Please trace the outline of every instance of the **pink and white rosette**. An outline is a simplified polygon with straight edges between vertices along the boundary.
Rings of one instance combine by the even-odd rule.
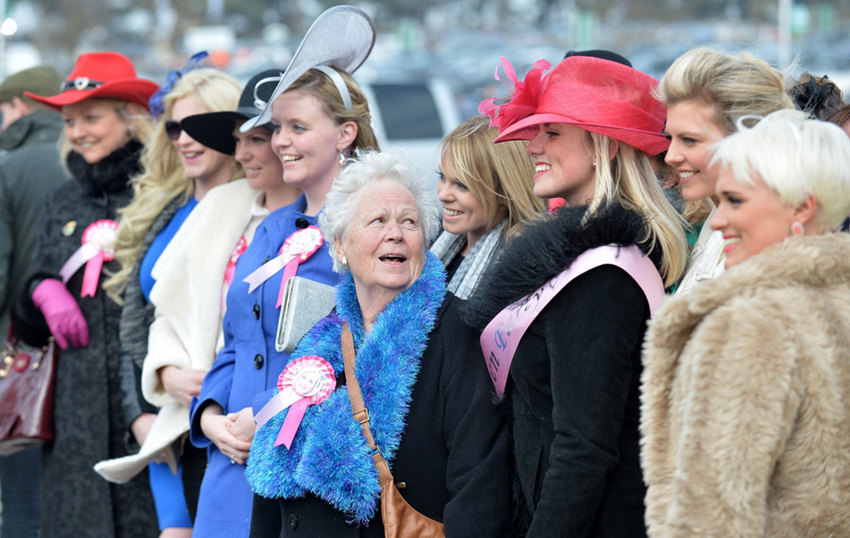
[[[83,232],[81,241],[82,245],[69,258],[60,270],[63,282],[67,283],[74,274],[85,264],[85,270],[81,290],[81,297],[94,296],[96,292],[103,263],[114,259],[114,243],[117,237],[118,223],[110,219],[102,219],[92,223]]]
[[[276,305],[280,307],[282,301],[285,285],[288,279],[296,274],[299,264],[305,261],[320,248],[324,241],[320,230],[315,224],[299,230],[289,236],[281,247],[279,256],[267,262],[242,280],[249,284],[249,293],[253,292],[257,287],[281,270],[284,269]]]
[[[288,412],[275,442],[274,446],[284,445],[289,449],[308,406],[321,403],[333,392],[336,382],[333,368],[329,362],[322,357],[307,355],[294,360],[288,364],[279,377],[277,385],[279,392],[253,417],[258,429],[274,416],[289,407]]]

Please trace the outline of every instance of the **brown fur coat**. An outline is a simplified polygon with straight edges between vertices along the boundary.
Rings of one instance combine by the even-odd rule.
[[[715,281],[705,282],[686,295],[670,299],[654,317],[645,345],[642,383],[641,456],[648,488],[646,520],[651,537],[689,536],[747,536],[795,537],[850,536],[850,235],[830,235],[789,238],[728,271]]]

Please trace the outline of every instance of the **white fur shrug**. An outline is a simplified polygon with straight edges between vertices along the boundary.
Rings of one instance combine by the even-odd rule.
[[[188,369],[208,370],[222,344],[222,322],[221,299],[225,271],[230,255],[240,236],[253,230],[261,219],[251,210],[259,193],[251,188],[243,178],[212,189],[192,212],[162,254],[152,270],[156,283],[151,292],[151,301],[155,307],[155,317],[148,334],[148,353],[143,362],[141,386],[144,397],[151,403],[161,408],[138,454],[99,462],[94,469],[108,480],[121,483],[134,476],[165,449],[181,439],[189,428],[189,410],[164,390],[157,373],[160,368],[170,365]]]
[[[645,343],[642,406],[642,462],[648,487],[647,522],[651,536],[738,536],[804,537],[809,536],[850,536],[850,234],[789,238],[684,295],[669,300],[654,317]]]

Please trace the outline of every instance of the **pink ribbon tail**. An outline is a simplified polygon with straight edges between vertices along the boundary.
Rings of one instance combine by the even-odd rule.
[[[100,274],[104,260],[104,254],[99,251],[93,256],[86,263],[81,290],[81,297],[94,296],[96,292]]]
[[[285,266],[279,290],[276,307],[281,307],[286,282],[292,277],[296,275],[300,261],[297,256],[291,259]]]
[[[99,252],[97,248],[89,244],[84,244],[73,253],[59,271],[64,283],[67,283],[80,267],[96,254]]]
[[[305,398],[300,399],[291,405],[274,445],[277,446],[283,444],[289,449],[307,408],[310,402],[310,398]]]
[[[249,293],[253,292],[258,287],[272,276],[282,269],[287,263],[290,260],[291,256],[285,255],[280,255],[264,264],[242,280],[249,284]]]
[[[254,417],[254,421],[258,430],[269,420],[277,414],[290,406],[301,397],[291,391],[279,392],[267,402],[259,412]]]

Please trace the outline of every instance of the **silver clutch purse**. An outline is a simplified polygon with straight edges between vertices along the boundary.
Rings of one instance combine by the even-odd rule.
[[[335,305],[336,295],[335,287],[302,277],[293,276],[286,283],[282,300],[275,347],[278,352],[290,353],[294,351],[299,341],[314,324],[329,314]]]

